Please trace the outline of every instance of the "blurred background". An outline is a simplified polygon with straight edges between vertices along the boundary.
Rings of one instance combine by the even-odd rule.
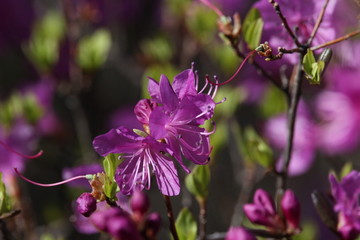
[[[90,188],[67,185],[50,188],[42,188],[23,181],[14,174],[13,168],[17,168],[28,178],[44,183],[56,182],[77,174],[94,173],[101,170],[101,159],[92,148],[92,138],[118,126],[137,127],[133,109],[139,99],[147,97],[147,76],[158,80],[162,73],[170,79],[193,64],[203,85],[206,73],[225,82],[236,70],[242,60],[218,30],[218,16],[200,1],[184,0],[69,0],[56,1],[34,0],[1,0],[0,15],[0,140],[16,150],[29,155],[44,150],[41,158],[26,160],[0,147],[0,170],[14,209],[21,209],[21,213],[6,222],[17,239],[59,240],[64,239],[107,239],[88,229],[87,223],[82,224],[73,212],[74,200]],[[216,100],[228,99],[217,107],[214,118],[218,128],[212,138],[211,182],[208,203],[208,233],[226,232],[230,225],[237,201],[242,204],[251,200],[254,189],[263,188],[274,194],[275,177],[271,170],[280,161],[286,135],[286,99],[281,90],[251,64],[255,62],[278,83],[290,77],[295,60],[291,55],[275,62],[266,62],[259,56],[252,58],[230,85],[220,87]],[[322,78],[320,85],[312,85],[304,81],[295,134],[295,142],[289,186],[294,189],[301,202],[304,233],[299,239],[336,239],[321,223],[312,206],[310,193],[316,189],[329,193],[328,170],[345,173],[354,168],[359,169],[360,96],[359,71],[360,53],[359,38],[340,43],[333,48],[333,57]],[[267,41],[276,49],[280,46],[289,47],[293,45],[283,31],[274,31],[280,24],[268,1],[238,0],[213,0],[214,4],[228,17],[238,12],[243,22],[252,7],[258,7],[263,21],[263,32],[261,42]],[[350,32],[359,26],[359,7],[356,1],[332,1],[314,43],[319,44]],[[320,8],[311,0],[304,3],[311,11],[301,9],[297,0],[292,4],[283,0],[283,10],[292,25],[301,26],[300,36],[306,36],[312,29]],[[149,194],[151,201],[151,211],[161,212],[164,225],[158,239],[168,239],[166,211],[162,198],[154,181]],[[198,210],[196,202],[183,185],[180,195],[172,198],[176,214],[184,206],[190,207],[196,218]],[[252,49],[244,36],[240,35],[239,49],[245,55]],[[243,221],[242,211],[235,211],[237,218]],[[186,174],[178,167],[181,180]]]

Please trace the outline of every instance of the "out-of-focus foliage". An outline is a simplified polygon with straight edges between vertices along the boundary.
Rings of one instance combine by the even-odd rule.
[[[261,15],[258,9],[254,8],[252,8],[248,13],[244,20],[242,31],[242,34],[244,39],[247,44],[249,49],[254,49],[259,45],[261,38],[262,31],[264,23],[261,17]]]
[[[185,208],[183,208],[180,212],[176,220],[175,224],[178,234],[179,240],[194,240],[196,239],[197,229],[197,224],[189,209]]]
[[[94,70],[102,66],[105,62],[109,52],[111,45],[111,37],[110,32],[106,29],[97,29],[92,35],[83,37],[79,42],[78,48],[77,61],[80,67],[85,70]]]
[[[186,176],[185,181],[186,187],[195,197],[204,199],[207,197],[210,180],[210,167],[207,165],[196,165],[190,174]]]
[[[49,71],[58,59],[59,55],[59,44],[65,33],[65,21],[63,17],[60,13],[56,12],[49,12],[36,24],[33,31],[32,36],[28,44],[24,46],[25,51],[31,60],[37,67],[41,71]]]

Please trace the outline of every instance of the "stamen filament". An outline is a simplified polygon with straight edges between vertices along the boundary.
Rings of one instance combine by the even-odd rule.
[[[0,141],[0,145],[1,145],[7,150],[10,152],[15,154],[21,157],[28,159],[34,159],[40,157],[43,153],[43,152],[41,149],[37,154],[33,155],[26,155],[18,152],[8,145],[2,141]]]
[[[257,50],[252,50],[252,51],[248,53],[248,54],[240,65],[236,71],[229,79],[224,82],[220,83],[214,82],[212,82],[208,76],[205,76],[205,77],[207,81],[208,82],[213,85],[217,86],[221,86],[226,84],[230,82],[235,78],[242,68],[245,63],[256,51]]]
[[[219,17],[223,17],[224,15],[221,11],[220,9],[219,9],[214,5],[207,0],[200,0],[202,3],[212,9]]]
[[[36,182],[29,179],[22,175],[17,169],[18,168],[14,168],[14,170],[19,177],[28,182],[38,186],[47,187],[51,187],[60,185],[79,179],[88,179],[88,176],[86,175],[82,175],[73,177],[69,179],[55,183],[45,184]]]

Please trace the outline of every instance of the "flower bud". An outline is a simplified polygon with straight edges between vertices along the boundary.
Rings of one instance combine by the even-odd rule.
[[[148,211],[150,204],[149,199],[145,193],[141,191],[135,191],[130,201],[130,206],[133,212],[136,213],[140,213],[138,214],[143,215]]]
[[[268,214],[270,214],[274,215],[276,211],[275,210],[275,206],[274,202],[272,198],[267,192],[262,189],[259,189],[255,192],[254,197],[254,203],[259,206],[263,206],[261,207],[264,208]]]
[[[76,201],[77,205],[77,211],[86,217],[88,217],[95,211],[97,206],[97,202],[95,198],[89,193],[85,192],[80,195]]]
[[[125,214],[120,214],[122,215],[114,216],[108,219],[107,229],[109,234],[116,239],[122,239],[120,240],[127,239],[138,240],[142,239],[134,223],[129,216]]]
[[[134,114],[135,112],[136,117],[140,123],[145,124],[149,124],[149,121],[150,115],[155,107],[156,107],[156,103],[153,100],[149,99],[141,99],[136,105],[134,109]]]
[[[116,207],[113,207],[102,211],[98,211],[91,215],[90,219],[94,226],[101,231],[106,232],[108,232],[109,219],[116,216],[120,216],[123,214],[124,214],[122,210],[121,209]]]
[[[256,239],[253,235],[243,228],[239,227],[231,227],[227,233],[225,239],[226,240],[256,240]]]
[[[293,191],[289,190],[286,190],[282,198],[281,203],[281,208],[286,221],[287,227],[291,229],[289,230],[294,230],[299,229],[300,213],[300,205]]]
[[[146,230],[145,228],[146,235],[148,239],[155,239],[155,237],[159,231],[161,227],[161,218],[159,213],[154,212],[154,213],[149,214],[146,220],[145,226]]]

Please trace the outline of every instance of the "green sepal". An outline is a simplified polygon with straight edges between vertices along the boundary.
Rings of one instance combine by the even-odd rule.
[[[185,180],[185,184],[187,188],[192,194],[198,198],[202,198],[203,199],[207,197],[208,193],[208,187],[210,180],[210,167],[207,165],[196,165],[190,174],[186,176]]]
[[[352,162],[346,162],[342,168],[339,174],[339,179],[341,179],[345,177],[347,175],[353,170],[353,166]]]
[[[133,132],[142,137],[146,137],[149,135],[147,133],[141,130],[137,129],[133,129]]]
[[[261,15],[258,9],[254,8],[252,8],[248,13],[244,20],[242,32],[243,37],[248,46],[249,49],[255,49],[260,43],[264,23],[261,17]]]
[[[197,224],[193,216],[190,211],[186,208],[183,208],[180,212],[176,220],[175,225],[178,234],[179,240],[196,240],[197,234]]]
[[[77,57],[77,61],[81,68],[85,70],[95,70],[102,66],[105,62],[109,52],[111,45],[111,36],[110,32],[106,29],[97,29],[92,35],[83,37],[79,42],[78,47]]]

